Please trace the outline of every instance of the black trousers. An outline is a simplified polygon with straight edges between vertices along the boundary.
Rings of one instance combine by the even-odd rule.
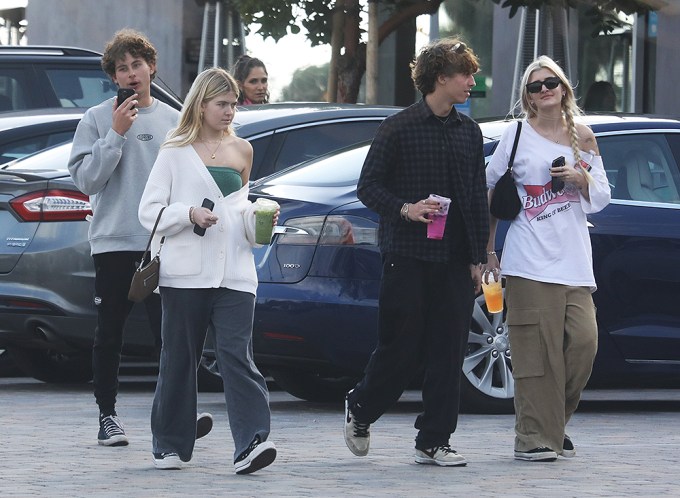
[[[93,255],[95,270],[95,303],[97,310],[97,325],[95,333],[92,358],[94,394],[101,413],[110,414],[114,412],[119,383],[118,377],[123,341],[123,334],[125,323],[134,303],[128,300],[127,296],[134,271],[143,255],[143,251],[119,251]],[[156,346],[156,351],[160,351],[161,341],[160,329],[161,319],[160,295],[152,293],[144,303]]]
[[[422,365],[425,369],[422,393],[424,411],[416,418],[415,428],[419,430],[416,439],[416,449],[426,449],[449,443],[450,435],[456,430],[459,406],[461,373],[475,296],[469,265],[433,263],[395,255],[385,255],[379,305],[378,344],[369,361],[363,378],[349,395],[349,405],[358,421],[365,423],[373,423],[396,402]]]

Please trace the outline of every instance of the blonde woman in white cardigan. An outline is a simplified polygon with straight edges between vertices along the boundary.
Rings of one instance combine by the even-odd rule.
[[[237,104],[238,86],[232,76],[221,68],[211,68],[199,74],[188,94],[177,129],[172,131],[160,151],[144,191],[139,209],[139,219],[146,228],[151,229],[161,209],[165,207],[157,227],[155,246],[164,237],[159,285],[163,310],[162,330],[163,344],[151,418],[154,466],[163,469],[178,469],[191,459],[195,440],[197,395],[196,372],[208,328],[215,330],[215,348],[219,369],[223,379],[228,416],[235,447],[234,464],[236,474],[248,474],[271,464],[276,456],[276,448],[268,439],[270,428],[269,396],[265,381],[253,362],[252,347],[252,329],[257,279],[252,249],[255,244],[255,221],[253,205],[248,198],[248,183],[253,153],[250,143],[235,136],[231,126]],[[204,198],[213,201],[214,208],[202,207]],[[195,234],[194,227],[204,229],[204,235]]]

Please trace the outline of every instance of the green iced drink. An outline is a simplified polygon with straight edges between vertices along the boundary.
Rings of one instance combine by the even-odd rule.
[[[255,231],[256,243],[264,245],[270,243],[273,231],[273,218],[279,206],[277,202],[262,198],[258,198],[256,202],[255,213]]]

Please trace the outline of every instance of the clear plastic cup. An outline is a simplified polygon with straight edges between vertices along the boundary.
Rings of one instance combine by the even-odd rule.
[[[263,245],[270,244],[273,232],[273,218],[279,206],[278,202],[268,199],[258,198],[255,203],[255,240],[257,244],[261,244]]]
[[[430,213],[427,218],[433,221],[427,225],[427,238],[431,239],[440,240],[442,239],[444,234],[448,212],[451,201],[451,199],[431,193],[428,199],[430,200],[434,200],[440,203],[441,207],[437,213]]]
[[[503,298],[501,276],[496,272],[491,272],[482,276],[482,288],[486,303],[488,312],[491,313],[499,313],[503,311]],[[488,284],[485,283],[485,279],[488,275]]]

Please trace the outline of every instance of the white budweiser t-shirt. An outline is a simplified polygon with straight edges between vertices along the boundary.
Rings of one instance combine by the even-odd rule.
[[[604,208],[610,201],[610,189],[600,156],[581,151],[583,167],[589,167],[594,182],[589,185],[589,202],[576,189],[568,187],[556,194],[551,193],[552,179],[549,172],[553,159],[564,155],[567,165],[573,165],[574,161],[571,147],[554,143],[538,134],[525,119],[522,128],[513,167],[513,174],[523,208],[508,230],[502,254],[501,270],[504,275],[517,276],[543,282],[575,286],[585,286],[594,291],[596,287],[592,267],[592,250],[587,226],[586,213],[595,213]],[[506,170],[517,127],[513,124],[508,126],[486,170],[487,186],[492,189]]]

